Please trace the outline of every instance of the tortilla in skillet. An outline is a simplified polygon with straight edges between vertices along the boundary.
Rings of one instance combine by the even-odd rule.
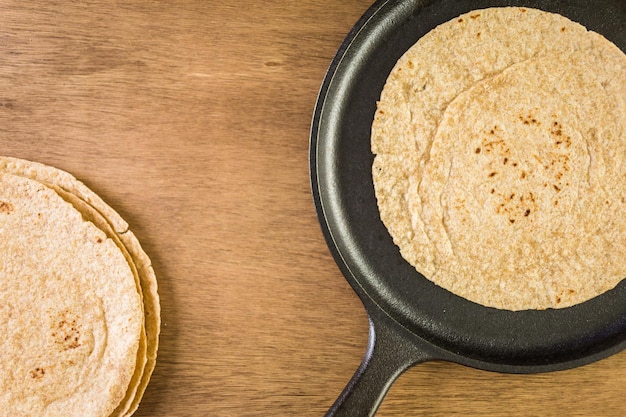
[[[372,127],[373,179],[381,217],[404,258],[429,280],[458,295],[485,306],[511,310],[559,308],[581,303],[615,287],[626,275],[626,221],[621,214],[626,206],[626,55],[607,39],[559,15],[528,8],[493,8],[469,12],[430,31],[401,57],[388,78],[380,98]]]

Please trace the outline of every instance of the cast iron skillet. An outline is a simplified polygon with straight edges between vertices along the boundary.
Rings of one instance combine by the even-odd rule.
[[[379,217],[371,176],[370,130],[376,104],[388,74],[399,57],[422,36],[436,26],[470,10],[496,6],[524,6],[559,13],[601,34],[626,51],[626,0],[388,0],[376,2],[357,23],[347,36],[332,62],[321,87],[312,122],[310,145],[310,163],[312,191],[323,234],[340,269],[362,301],[370,319],[369,345],[362,364],[330,410],[328,416],[370,416],[374,414],[392,382],[408,367],[429,360],[446,360],[486,370],[514,373],[546,372],[571,368],[604,358],[626,348],[626,281],[610,291],[587,302],[568,308],[555,310],[511,312],[484,307],[461,298],[433,284],[418,273],[400,255]]]

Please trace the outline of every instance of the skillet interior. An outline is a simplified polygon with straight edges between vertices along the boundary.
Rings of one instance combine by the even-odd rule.
[[[531,0],[424,0],[418,1],[381,1],[375,4],[349,34],[332,63],[322,87],[314,116],[311,139],[311,170],[313,191],[322,228],[339,267],[360,296],[376,304],[392,318],[414,334],[447,351],[441,358],[496,371],[529,372],[562,369],[599,359],[621,350],[626,343],[626,281],[599,297],[573,307],[555,310],[511,312],[484,307],[461,298],[437,286],[419,274],[402,258],[379,217],[371,176],[370,128],[378,98],[388,75],[398,58],[422,36],[437,25],[473,9],[498,6],[518,6],[533,7],[561,14],[600,33],[626,52],[626,3],[621,0],[603,0],[590,3],[585,0],[563,1]]]

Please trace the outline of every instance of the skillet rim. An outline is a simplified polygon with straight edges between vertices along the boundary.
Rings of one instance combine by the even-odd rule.
[[[357,239],[351,238],[366,224],[358,216],[364,215],[368,222],[372,220],[371,194],[355,185],[351,175],[363,175],[365,165],[371,178],[371,154],[364,157],[363,142],[360,149],[346,148],[345,137],[359,136],[359,126],[343,122],[339,116],[352,112],[354,117],[373,116],[371,105],[343,100],[354,96],[359,86],[358,77],[367,66],[368,54],[376,41],[372,36],[387,36],[395,30],[394,25],[406,24],[407,19],[420,21],[427,8],[441,22],[449,20],[436,7],[450,0],[436,0],[404,2],[394,0],[380,0],[370,7],[348,34],[331,63],[321,86],[311,125],[310,160],[311,187],[320,224],[329,248],[342,272],[371,313],[372,303],[412,334],[443,349],[442,358],[485,369],[507,372],[534,372],[569,368],[600,359],[622,350],[626,344],[626,305],[619,300],[626,300],[626,285],[624,281],[613,290],[577,306],[556,310],[511,312],[480,306],[450,293],[422,277],[397,254],[390,257],[390,246],[397,250],[377,215],[378,210],[374,200],[376,217],[371,231],[363,231]],[[535,6],[554,2],[539,0],[465,0],[456,3],[472,10],[482,4]],[[372,256],[363,256],[364,251],[371,255],[383,255],[386,268],[390,265],[402,274],[395,277],[394,285],[389,286],[389,278],[381,279],[380,262],[371,262]],[[405,290],[416,276],[419,283],[419,295],[412,291],[412,302],[398,293],[398,286]],[[559,2],[560,7],[573,7],[581,14],[581,1]],[[620,5],[618,0],[601,0],[588,8],[597,8],[599,3]],[[474,320],[461,332],[459,325],[469,316]],[[355,162],[346,156],[358,155],[362,160]],[[424,33],[429,30],[426,23],[420,30]],[[373,188],[370,177],[365,188]],[[346,103],[356,104],[346,110]],[[375,247],[382,242],[383,250]],[[593,30],[593,25],[581,23]],[[392,54],[385,53],[388,62]],[[419,299],[419,306],[414,305],[415,299]],[[366,147],[369,153],[369,134]],[[426,296],[434,299],[423,301]]]

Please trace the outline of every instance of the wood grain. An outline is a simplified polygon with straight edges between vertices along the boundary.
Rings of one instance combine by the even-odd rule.
[[[323,75],[343,37],[371,3],[367,1],[201,1],[153,2],[132,0],[127,2],[94,1],[49,3],[8,1],[0,4],[0,153],[44,162],[72,172],[103,197],[126,218],[152,258],[159,280],[163,317],[160,355],[155,374],[136,416],[318,416],[324,413],[357,367],[366,347],[367,319],[361,305],[334,264],[319,229],[309,189],[308,138],[312,110]],[[420,365],[402,375],[387,395],[378,416],[490,415],[548,416],[575,415],[614,416],[626,414],[626,353],[579,369],[544,375],[499,375],[441,362]]]

